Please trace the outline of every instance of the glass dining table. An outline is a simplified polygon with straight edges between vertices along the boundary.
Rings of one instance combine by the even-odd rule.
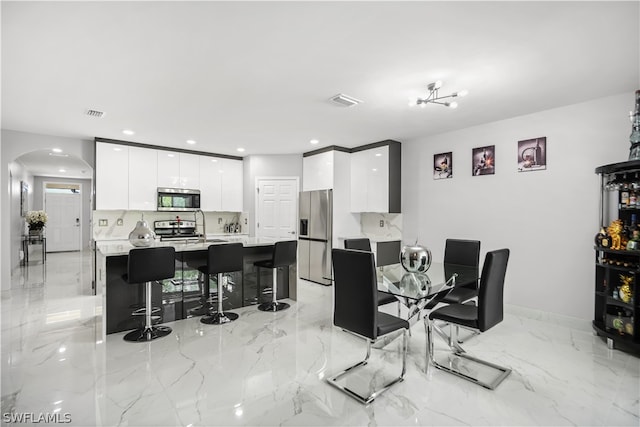
[[[432,307],[449,293],[455,287],[471,284],[478,281],[479,275],[478,268],[461,265],[445,263],[432,263],[428,271],[424,273],[410,273],[405,270],[400,263],[380,267],[376,269],[378,291],[393,295],[408,308],[407,320],[414,323],[422,317],[423,313],[428,306]]]

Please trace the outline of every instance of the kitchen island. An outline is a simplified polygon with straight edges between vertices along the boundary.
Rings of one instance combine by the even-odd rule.
[[[198,279],[199,273],[197,268],[207,264],[207,248],[211,245],[222,245],[238,242],[243,243],[243,271],[227,273],[228,285],[224,293],[223,307],[224,311],[269,301],[272,295],[262,295],[264,288],[271,288],[272,273],[266,269],[259,269],[261,289],[257,289],[258,269],[252,264],[256,261],[270,258],[275,241],[271,240],[245,236],[234,236],[221,239],[212,239],[206,242],[158,241],[154,242],[154,247],[171,246],[176,250],[176,273],[173,278],[153,283],[152,300],[153,306],[160,308],[158,324],[195,316],[194,312],[201,304],[201,283]],[[96,241],[96,291],[102,294],[105,333],[107,334],[135,329],[143,320],[143,316],[132,316],[133,311],[144,306],[144,284],[128,284],[125,279],[129,251],[135,248],[126,240]],[[287,270],[281,268],[278,272],[277,299],[296,299],[297,268],[295,264]],[[213,295],[217,292],[217,278],[213,275],[210,279],[210,288]]]

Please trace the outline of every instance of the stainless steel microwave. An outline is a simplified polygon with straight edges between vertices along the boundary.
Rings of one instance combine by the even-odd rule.
[[[158,188],[157,195],[157,211],[194,211],[200,209],[200,191],[193,189],[167,188]]]

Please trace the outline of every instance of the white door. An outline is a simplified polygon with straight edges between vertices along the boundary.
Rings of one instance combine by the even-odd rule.
[[[298,178],[258,178],[257,183],[258,195],[257,193],[256,230],[256,236],[268,239],[297,239],[298,187]]]
[[[45,192],[45,208],[48,218],[46,226],[47,252],[70,251],[79,251],[81,246],[80,232],[81,208],[81,193],[65,193]]]

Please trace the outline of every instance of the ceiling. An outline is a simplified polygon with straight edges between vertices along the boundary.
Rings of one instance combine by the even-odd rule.
[[[629,92],[629,108],[633,108],[633,91],[640,87],[640,2],[145,2],[2,2],[2,128],[6,129],[91,140],[95,136],[232,155],[300,153],[330,145],[352,147],[386,139],[410,142],[435,134],[615,94]],[[441,95],[467,88],[469,95],[460,99],[457,110],[429,104],[424,108],[407,106],[410,96],[426,95],[426,85],[438,79],[444,82]],[[364,101],[350,108],[333,105],[328,99],[340,92]],[[106,112],[102,119],[85,115],[88,108]],[[136,135],[123,135],[123,129],[133,129]],[[310,146],[310,139],[319,139],[319,144]],[[187,138],[198,142],[187,146]]]

